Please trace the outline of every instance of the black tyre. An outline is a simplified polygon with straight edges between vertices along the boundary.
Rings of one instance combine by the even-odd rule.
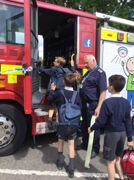
[[[22,112],[18,109],[12,105],[6,104],[0,104],[0,156],[4,156],[9,155],[13,153],[18,150],[23,143],[23,142],[25,138],[27,128],[26,121]]]

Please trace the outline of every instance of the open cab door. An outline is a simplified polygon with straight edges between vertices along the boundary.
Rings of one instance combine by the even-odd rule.
[[[83,67],[84,66],[83,61],[84,56],[87,54],[91,54],[95,55],[96,41],[96,18],[92,19],[94,18],[89,19],[91,18],[79,17],[78,15],[77,20],[77,63],[79,67]]]
[[[32,108],[32,72],[33,60],[37,59],[38,40],[37,37],[38,34],[37,29],[37,9],[36,0],[24,0],[24,23],[25,45],[24,49],[25,57],[23,67],[25,76],[24,79],[24,110],[26,114],[31,114]]]

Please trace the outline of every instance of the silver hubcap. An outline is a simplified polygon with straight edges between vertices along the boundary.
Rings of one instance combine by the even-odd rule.
[[[0,115],[0,148],[1,148],[8,145],[14,138],[16,131],[14,123],[11,121],[11,119],[1,114]]]

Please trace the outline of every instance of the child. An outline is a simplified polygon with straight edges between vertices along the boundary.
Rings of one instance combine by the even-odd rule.
[[[63,84],[64,74],[71,71],[72,70],[73,72],[74,63],[72,59],[71,62],[72,69],[67,68],[63,68],[63,66],[64,66],[66,62],[64,58],[62,57],[55,57],[54,63],[53,61],[54,66],[50,68],[39,68],[39,73],[45,73],[45,74],[50,76],[50,81],[48,87],[48,94],[50,90],[50,87],[51,83],[55,83],[56,85],[56,89],[59,90],[63,89]],[[52,119],[54,112],[56,108],[55,109],[55,104],[54,101],[51,105],[50,103],[50,108],[48,114],[49,117],[48,122],[48,126],[51,130],[52,126]]]
[[[79,95],[77,91],[74,91],[74,87],[76,84],[77,78],[75,73],[70,72],[65,74],[64,79],[65,86],[63,91],[62,92],[58,91],[54,91],[56,90],[56,86],[53,82],[51,85],[51,91],[48,96],[48,99],[51,103],[54,99],[55,100],[58,110],[59,119],[59,123],[57,131],[58,137],[58,152],[57,167],[58,169],[62,169],[64,164],[64,158],[63,154],[64,142],[66,140],[68,140],[69,151],[70,163],[69,161],[68,172],[69,176],[71,179],[74,175],[74,160],[75,154],[74,141],[77,134],[78,124],[79,124],[80,120],[80,115],[76,123],[77,125],[73,124],[67,125],[69,124],[64,124],[62,123],[64,114],[62,115],[60,115],[60,111],[63,104],[64,105],[66,101],[65,99],[73,101],[72,100],[72,96],[73,98],[74,93],[76,93],[76,97],[74,102],[80,110],[80,99]],[[71,108],[71,110],[75,113]]]
[[[127,134],[128,144],[126,145],[130,146],[134,146],[134,144],[132,140],[132,125],[130,115],[131,108],[129,102],[125,98],[121,97],[120,92],[124,87],[125,85],[125,79],[123,76],[119,75],[112,75],[109,79],[109,83],[108,90],[112,95],[112,96],[104,101],[102,106],[101,109],[100,114],[96,121],[88,130],[90,132],[99,128],[104,127],[105,131],[104,146],[103,153],[104,159],[108,160],[107,161],[108,180],[114,180],[115,178],[115,168],[116,168],[120,178],[122,180],[124,179],[122,170],[120,162],[121,158],[124,148],[126,134]]]

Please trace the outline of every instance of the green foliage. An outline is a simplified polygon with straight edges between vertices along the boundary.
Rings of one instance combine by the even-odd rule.
[[[69,7],[76,9],[82,10],[85,11],[92,13],[99,12],[106,14],[115,16],[126,19],[133,20],[134,16],[134,0],[98,0],[44,0],[45,2],[52,3],[58,5]],[[134,28],[128,26],[128,27],[119,24],[113,23],[112,22],[112,27],[113,25],[116,29],[117,28],[129,31],[133,31],[134,29]]]

